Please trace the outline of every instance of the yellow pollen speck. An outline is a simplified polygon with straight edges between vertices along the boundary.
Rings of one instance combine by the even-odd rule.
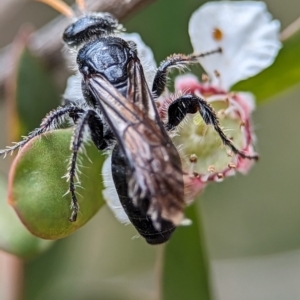
[[[224,109],[220,109],[217,113],[219,118],[223,118],[222,119],[226,116],[225,110]]]
[[[207,170],[209,170],[207,171],[212,173],[215,172],[215,167],[212,165],[210,165]]]
[[[207,74],[202,74],[202,81],[204,82],[208,82],[209,80],[209,78]]]
[[[236,165],[232,163],[230,163],[229,162],[228,167],[234,169],[236,168]]]
[[[230,151],[228,151],[227,154],[228,157],[232,157],[233,155],[234,154]]]
[[[217,176],[219,179],[223,179],[224,177],[225,176],[221,173],[218,173]]]
[[[213,36],[214,40],[219,41],[221,41],[223,38],[223,32],[218,28],[214,28],[213,31]]]
[[[193,155],[190,155],[190,162],[192,163],[196,163],[197,161],[197,156],[195,154],[191,154]]]
[[[195,178],[199,178],[200,176],[200,174],[196,172],[193,173],[193,174]]]
[[[219,78],[221,75],[217,70],[214,70],[214,72],[215,76]]]

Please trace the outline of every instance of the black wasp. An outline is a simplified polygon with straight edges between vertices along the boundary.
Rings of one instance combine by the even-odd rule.
[[[30,133],[27,138],[11,147],[1,151],[0,154],[5,154],[23,146],[31,139],[48,131],[61,123],[64,116],[71,118],[75,124],[71,148],[72,152],[68,174],[69,180],[69,190],[72,197],[70,221],[75,223],[79,209],[75,192],[75,176],[78,152],[83,145],[84,135],[87,129],[94,144],[100,150],[111,149],[112,161],[111,168],[113,180],[122,205],[131,222],[149,244],[159,244],[167,241],[183,217],[184,201],[184,191],[183,174],[180,157],[168,134],[173,129],[184,119],[187,114],[199,112],[206,124],[212,124],[225,145],[231,148],[233,152],[245,158],[256,158],[245,155],[237,149],[222,131],[215,113],[206,101],[194,95],[186,94],[175,100],[168,108],[166,125],[160,119],[156,108],[155,99],[161,95],[165,88],[168,73],[170,69],[197,62],[198,57],[218,52],[219,50],[200,55],[191,55],[173,54],[161,63],[156,72],[151,89],[147,85],[143,69],[134,42],[127,42],[117,35],[123,28],[110,13],[90,13],[80,17],[64,30],[63,39],[68,48],[77,53],[77,66],[82,76],[81,87],[85,102],[78,103],[72,99],[65,99],[66,104],[50,112],[43,120],[39,128]],[[58,0],[44,1],[54,6],[61,2]],[[78,0],[77,2],[81,7],[83,2]]]

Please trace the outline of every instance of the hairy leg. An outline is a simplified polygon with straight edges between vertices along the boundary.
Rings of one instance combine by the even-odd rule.
[[[175,54],[171,55],[161,62],[160,65],[157,70],[156,75],[155,75],[152,87],[152,91],[155,96],[155,97],[159,97],[163,92],[165,88],[167,80],[168,73],[171,69],[178,68],[183,68],[190,64],[198,63],[198,58],[204,57],[210,55],[217,53],[221,53],[222,51],[220,47],[219,49],[201,54],[192,54],[188,55],[180,54]]]
[[[197,96],[188,94],[180,97],[173,102],[168,109],[168,121],[166,125],[166,130],[171,130],[181,123],[187,114],[192,114],[198,111],[206,124],[208,125],[212,125],[220,137],[224,145],[228,146],[234,153],[244,158],[257,160],[259,156],[255,155],[251,156],[244,153],[235,147],[231,140],[228,138],[221,128],[219,122],[218,118],[213,108],[204,100]]]
[[[31,140],[35,137],[39,136],[46,132],[51,130],[54,129],[61,124],[62,124],[65,119],[66,115],[71,115],[77,118],[78,118],[78,116],[84,112],[84,109],[73,106],[69,106],[65,107],[60,107],[48,113],[42,121],[39,128],[36,129],[29,133],[30,134],[21,141],[17,143],[12,146],[5,148],[7,149],[0,150],[0,156],[2,155],[6,156],[8,153],[12,153],[14,150],[22,148],[25,145]]]
[[[75,187],[76,169],[78,156],[78,152],[82,149],[85,138],[87,133],[86,130],[89,130],[89,134],[98,149],[103,149],[102,145],[103,139],[103,124],[101,119],[97,113],[93,110],[86,110],[80,117],[77,122],[74,132],[73,137],[71,144],[72,155],[70,160],[70,164],[67,176],[69,181],[69,191],[71,194],[72,200],[71,207],[72,211],[71,215],[69,219],[72,223],[76,221],[79,208],[77,198],[75,192],[76,188]]]

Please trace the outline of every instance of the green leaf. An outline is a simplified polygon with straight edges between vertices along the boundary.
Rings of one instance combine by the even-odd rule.
[[[258,103],[262,102],[277,94],[282,92],[300,83],[300,62],[299,58],[300,48],[300,32],[299,32],[287,40],[283,43],[283,47],[273,65],[252,78],[242,81],[232,87],[232,90],[237,91],[250,91],[254,93]]]
[[[187,218],[190,218],[194,223],[190,226],[177,228],[171,239],[166,246],[164,256],[164,260],[162,284],[162,300],[184,299],[195,300],[211,300],[211,295],[209,281],[209,271],[206,256],[205,241],[203,235],[202,224],[196,206],[192,205],[191,207],[187,208],[186,213]]]
[[[26,134],[35,128],[40,124],[43,117],[50,111],[58,106],[61,98],[54,84],[52,79],[40,60],[33,56],[28,50],[24,49],[20,57],[20,58],[17,70],[17,79],[16,106],[17,114],[19,117],[21,125],[21,134]]]
[[[6,201],[7,195],[7,185],[5,181],[0,177],[0,248],[5,251],[9,253],[13,254],[24,259],[31,258],[48,249],[53,242],[49,241],[43,240],[32,235],[28,231],[23,225],[13,210]]]
[[[69,186],[65,178],[61,178],[67,173],[68,163],[71,153],[69,149],[72,132],[69,128],[64,130],[56,130],[45,134],[40,138],[36,138],[30,142],[24,147],[16,158],[11,168],[9,182],[9,200],[24,224],[32,234],[45,239],[58,239],[67,236],[85,224],[99,209],[103,205],[102,192],[103,185],[102,184],[101,169],[104,158],[94,145],[86,146],[87,153],[88,157],[83,153],[80,170],[83,173],[79,175],[81,183],[77,190],[78,194],[77,196],[80,208],[77,220],[76,222],[69,222],[71,198],[70,194],[63,196],[68,191]]]

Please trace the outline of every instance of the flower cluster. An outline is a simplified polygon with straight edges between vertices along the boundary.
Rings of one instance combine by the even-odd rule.
[[[227,135],[239,149],[248,155],[255,155],[253,147],[255,136],[252,130],[251,115],[255,107],[255,101],[252,94],[244,92],[231,92],[230,88],[237,82],[257,74],[262,70],[272,64],[281,46],[278,38],[280,26],[278,20],[272,20],[271,16],[266,10],[266,6],[263,2],[245,1],[224,1],[220,2],[208,2],[193,13],[189,25],[189,33],[195,53],[205,53],[215,49],[222,49],[222,53],[198,58],[206,73],[200,82],[196,76],[190,74],[176,77],[175,88],[176,93],[189,93],[194,94],[204,99],[214,108],[220,121],[221,126]],[[222,143],[214,129],[204,123],[199,114],[188,116],[183,125],[179,127],[173,139],[174,144],[180,148],[183,160],[184,169],[188,174],[185,178],[187,201],[192,200],[201,192],[209,181],[219,181],[238,172],[247,173],[253,163],[251,160],[242,158],[229,152]],[[165,118],[165,111],[175,98],[166,94],[159,100],[161,104],[159,110],[161,117]]]
[[[187,174],[185,177],[185,184],[187,191],[188,200],[193,200],[197,194],[199,194],[209,181],[221,181],[226,177],[234,175],[236,171],[246,174],[255,160],[244,159],[238,156],[226,149],[213,127],[206,125],[199,114],[188,116],[183,124],[177,128],[176,132],[172,140],[176,146],[180,149],[184,168]],[[212,85],[208,82],[200,82],[196,76],[190,74],[177,77],[175,83],[175,89],[178,91],[192,93],[206,100],[214,109],[219,119],[222,128],[235,146],[249,156],[255,156],[253,145],[255,139],[251,124],[251,114],[254,109],[255,105],[253,96],[249,93],[238,93],[228,92]],[[162,102],[159,108],[160,117],[164,119],[166,109],[172,102],[172,97],[165,97]]]
[[[231,92],[230,88],[236,83],[242,80],[255,75],[272,64],[281,46],[278,38],[280,26],[279,22],[272,19],[263,2],[251,1],[222,1],[218,2],[208,2],[193,13],[189,25],[189,33],[195,54],[204,53],[221,48],[222,52],[199,58],[199,62],[207,73],[202,76],[201,82],[195,75],[189,74],[176,77],[174,89],[176,96],[187,93],[196,95],[206,100],[214,109],[220,121],[221,127],[237,148],[249,155],[255,155],[253,147],[255,136],[252,129],[251,115],[255,107],[255,101],[252,93],[242,92]],[[199,114],[188,115],[180,126],[173,133],[172,140],[179,150],[182,159],[187,202],[192,201],[201,192],[208,182],[219,181],[238,172],[246,174],[254,161],[242,158],[230,152],[222,143],[214,129],[204,123]],[[138,35],[124,35],[124,39],[133,40],[137,43],[138,52],[145,70],[147,81],[151,84],[156,65],[151,50],[143,43]],[[107,186],[104,195],[109,205],[115,212],[118,218],[124,222],[128,221],[127,215],[120,213],[121,204],[113,199],[119,198],[113,188]],[[166,118],[166,109],[177,98],[167,91],[157,100],[160,104],[158,109],[162,120]],[[104,165],[104,173],[109,173],[108,164]]]

